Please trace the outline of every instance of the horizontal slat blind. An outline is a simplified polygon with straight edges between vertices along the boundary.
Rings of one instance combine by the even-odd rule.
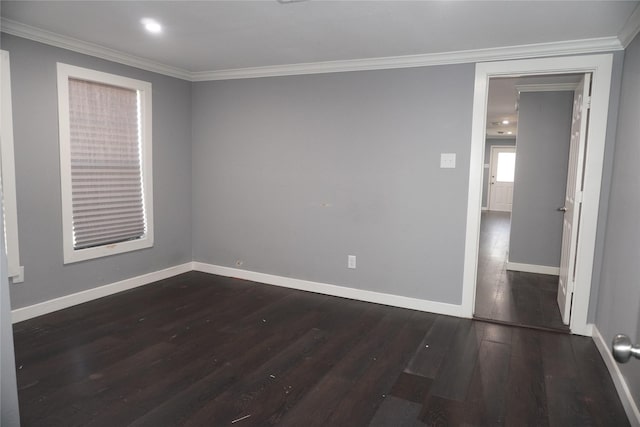
[[[74,249],[81,249],[131,240],[144,237],[146,230],[142,184],[140,137],[137,91],[104,84],[69,78],[70,144]]]

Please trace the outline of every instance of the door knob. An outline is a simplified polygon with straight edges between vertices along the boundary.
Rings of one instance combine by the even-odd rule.
[[[623,334],[619,334],[614,337],[612,344],[612,352],[614,359],[620,363],[625,363],[629,361],[632,356],[640,360],[640,345],[632,345],[631,341],[629,337]]]
[[[565,212],[567,211],[567,208],[563,206],[564,207],[560,207],[556,210],[558,211]]]

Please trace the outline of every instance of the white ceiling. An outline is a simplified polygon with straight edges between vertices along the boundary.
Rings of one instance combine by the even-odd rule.
[[[241,68],[439,53],[618,36],[639,2],[619,1],[330,1],[313,0],[283,4],[273,0],[257,1],[215,1],[203,2],[181,1],[2,1],[1,14],[4,18],[64,36],[85,41],[172,67],[193,72],[206,72]],[[164,25],[164,32],[156,36],[146,33],[139,22],[142,17],[155,18]]]

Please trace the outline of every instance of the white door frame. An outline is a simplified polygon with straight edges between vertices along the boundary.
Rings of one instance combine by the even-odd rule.
[[[594,256],[607,124],[613,55],[609,54],[546,58],[482,63],[476,64],[469,177],[469,185],[462,301],[462,314],[472,318],[475,305],[483,174],[484,170],[484,147],[489,78],[494,77],[511,77],[525,75],[561,74],[578,73],[592,73],[591,113],[588,128],[588,142],[584,166],[584,188],[582,210],[579,226],[581,235],[577,248],[576,272],[572,314],[569,327],[572,333],[590,336],[592,328],[587,319],[589,304]]]
[[[488,186],[487,193],[487,210],[490,211],[491,209],[491,196],[493,188],[491,182],[491,174],[493,170],[494,164],[497,160],[494,155],[494,149],[510,149],[517,150],[515,145],[506,146],[498,145],[494,145],[490,147],[489,175],[488,183],[487,188]],[[486,162],[486,159],[482,160]]]

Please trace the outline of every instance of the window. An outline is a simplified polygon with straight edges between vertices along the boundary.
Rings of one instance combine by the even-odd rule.
[[[516,155],[514,152],[498,152],[497,168],[496,181],[501,182],[514,182],[515,165],[515,161]]]
[[[149,247],[153,246],[151,111],[151,83],[58,63],[59,128],[63,226],[64,262],[70,263]]]
[[[1,87],[0,92],[2,96],[0,109],[2,113],[1,123],[0,146],[0,191],[2,191],[2,215],[4,234],[5,251],[7,255],[8,275],[14,283],[23,281],[22,267],[20,265],[18,231],[15,174],[12,110],[9,55],[8,51],[0,51],[1,59]]]

